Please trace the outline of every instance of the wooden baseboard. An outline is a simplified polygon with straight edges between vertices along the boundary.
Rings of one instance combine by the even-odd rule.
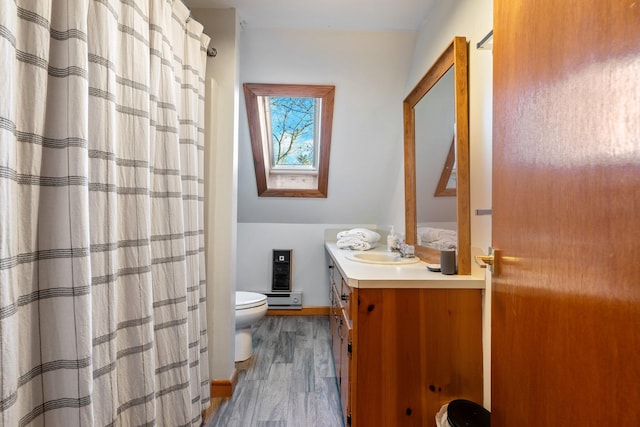
[[[235,368],[229,380],[211,380],[211,397],[231,397],[237,383],[237,371]]]
[[[267,314],[268,315],[293,316],[302,316],[325,315],[330,315],[330,307],[326,306],[318,306],[316,307],[303,307],[299,310],[287,309],[268,309]]]

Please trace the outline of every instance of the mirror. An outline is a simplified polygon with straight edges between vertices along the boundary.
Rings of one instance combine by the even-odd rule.
[[[468,101],[468,49],[465,37],[455,37],[449,45],[405,99],[403,103],[404,120],[405,182],[405,226],[407,243],[416,245],[416,255],[426,262],[439,263],[439,252],[442,246],[426,243],[418,235],[418,229],[423,230],[423,226],[430,226],[429,233],[453,234],[448,229],[455,230],[453,245],[457,247],[457,258],[458,274],[471,274],[470,243]]]
[[[456,197],[454,126],[455,122],[454,107],[455,92],[454,87],[454,68],[450,67],[446,72],[414,107],[415,125],[415,142],[416,172],[416,194],[421,195],[417,201],[416,208],[417,223],[449,222],[455,224],[451,227],[456,230],[456,209],[455,200],[432,199],[435,197]]]
[[[436,197],[456,196],[457,179],[456,176],[455,149],[455,139],[452,139],[449,151],[437,186],[434,195]]]

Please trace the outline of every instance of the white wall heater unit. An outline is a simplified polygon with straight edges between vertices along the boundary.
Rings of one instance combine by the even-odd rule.
[[[302,292],[263,292],[267,296],[268,308],[271,309],[289,309],[300,310],[302,307]]]

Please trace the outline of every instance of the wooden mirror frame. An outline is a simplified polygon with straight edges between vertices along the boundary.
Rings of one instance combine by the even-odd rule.
[[[457,172],[457,234],[458,238],[457,251],[458,274],[465,275],[471,274],[470,210],[469,165],[469,108],[468,85],[468,47],[465,37],[454,37],[453,41],[438,58],[427,72],[405,99],[403,103],[404,125],[405,208],[406,242],[415,246],[415,254],[424,261],[432,263],[440,263],[439,251],[428,247],[416,245],[417,237],[415,131],[415,114],[414,107],[453,65],[454,71],[455,106]]]

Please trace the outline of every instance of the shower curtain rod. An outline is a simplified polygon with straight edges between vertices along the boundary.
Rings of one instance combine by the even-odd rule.
[[[218,52],[217,53],[217,49],[214,47],[208,47],[206,51],[207,56],[210,57],[216,57]],[[191,10],[187,5],[187,7],[189,10],[189,16],[187,17],[186,22],[189,22],[192,18],[192,14]],[[186,5],[183,0],[182,3]]]

